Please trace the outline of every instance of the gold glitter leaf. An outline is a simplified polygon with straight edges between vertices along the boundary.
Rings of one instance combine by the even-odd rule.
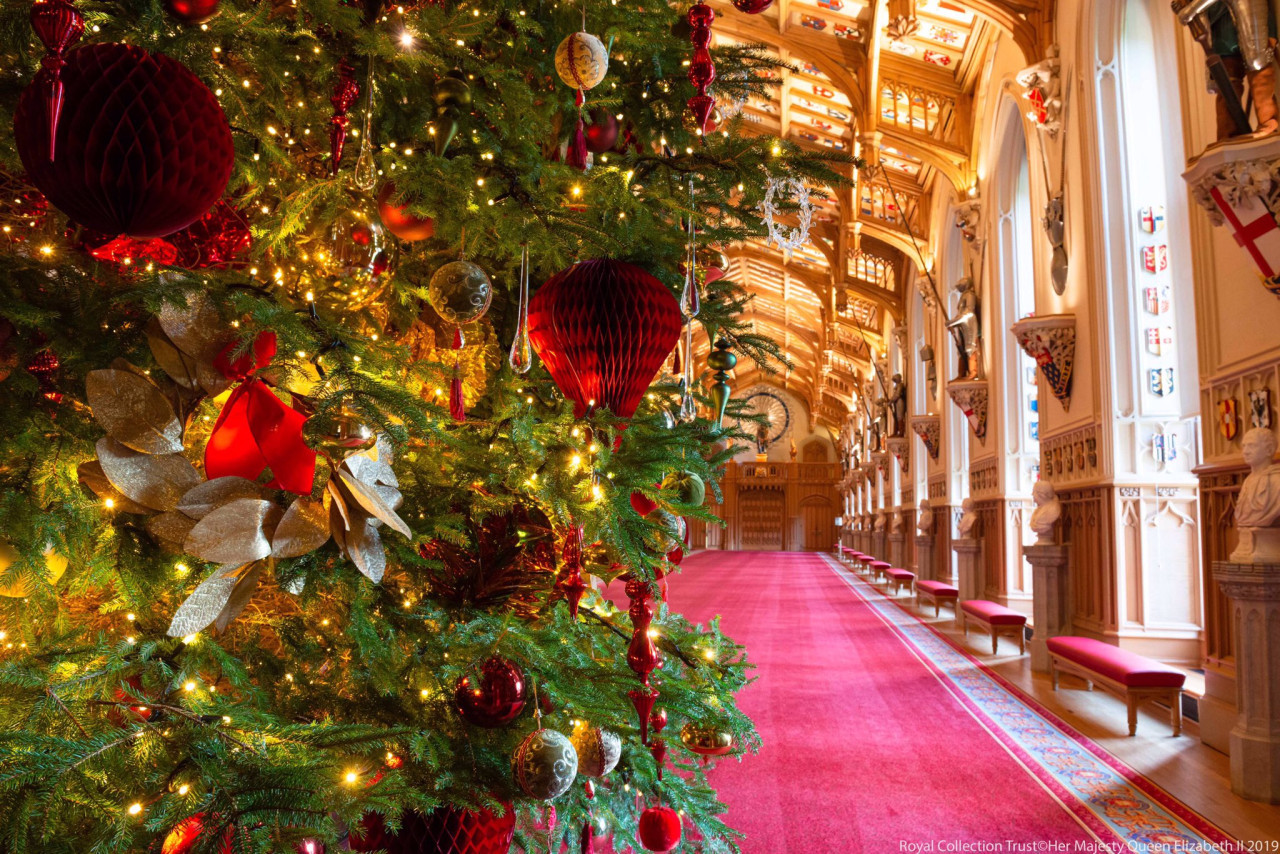
[[[103,369],[89,372],[86,379],[87,400],[97,420],[110,436],[133,450],[152,455],[177,453],[183,450],[183,431],[171,405],[160,390],[149,380],[129,370]]]
[[[211,512],[198,522],[187,537],[185,546],[188,553],[212,563],[242,565],[268,557],[271,553],[270,541],[281,515],[280,509],[273,502],[262,499],[242,498],[230,502]]]
[[[382,580],[386,567],[386,557],[379,534],[371,519],[366,519],[348,532],[346,540],[346,550],[349,557],[356,565],[360,572],[377,584]]]
[[[188,535],[194,525],[195,521],[183,513],[176,511],[172,511],[153,516],[146,520],[145,526],[147,530],[157,541],[175,551],[181,551]]]
[[[145,330],[146,335],[152,355],[159,367],[175,382],[186,389],[195,390],[200,386],[196,362],[194,358],[178,349],[164,332],[157,318],[152,318]]]
[[[285,512],[272,537],[272,556],[278,558],[299,557],[323,546],[329,540],[329,509],[323,501],[317,501],[302,495]]]
[[[158,511],[174,510],[185,492],[200,482],[200,474],[182,454],[175,453],[155,455],[136,452],[110,437],[103,437],[96,445],[98,459],[106,476],[114,487],[133,502]]]
[[[259,585],[263,571],[261,561],[250,566],[248,570],[240,577],[233,589],[226,604],[214,621],[214,627],[219,632],[225,631],[226,627],[244,611]]]
[[[232,501],[244,498],[259,499],[263,497],[262,489],[254,482],[244,478],[233,476],[225,476],[201,483],[191,489],[183,496],[178,505],[178,509],[195,520],[200,520],[216,509]]]

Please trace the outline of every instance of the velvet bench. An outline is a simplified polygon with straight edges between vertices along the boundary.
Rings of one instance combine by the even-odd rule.
[[[959,592],[956,586],[941,581],[924,579],[915,581],[915,588],[916,599],[918,605],[922,597],[928,599],[935,606],[935,617],[939,616],[941,604],[949,604],[955,611]]]
[[[1060,673],[1069,673],[1084,679],[1089,690],[1096,684],[1124,701],[1127,705],[1129,736],[1135,736],[1137,727],[1137,710],[1140,703],[1147,699],[1163,700],[1170,706],[1173,736],[1179,736],[1181,731],[1181,694],[1186,674],[1163,664],[1101,641],[1085,637],[1062,636],[1048,638],[1046,644],[1050,656],[1053,687],[1057,691]]]
[[[985,627],[991,635],[993,655],[998,653],[998,640],[1001,635],[1018,639],[1020,656],[1025,652],[1025,628],[1027,617],[1021,613],[987,600],[967,600],[960,603],[960,618],[963,632],[967,637],[969,621],[973,621]]]
[[[888,571],[891,567],[890,563],[886,561],[873,559],[867,562],[867,566],[873,577],[873,580],[877,581],[886,576]]]
[[[906,569],[890,567],[885,571],[888,577],[889,584],[891,585],[895,596],[899,594],[904,587],[910,591],[914,588],[915,574]]]

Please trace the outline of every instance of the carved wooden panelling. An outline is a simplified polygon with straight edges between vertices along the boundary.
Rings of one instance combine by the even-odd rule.
[[[785,497],[781,489],[754,489],[744,492],[739,498],[738,519],[740,530],[741,549],[767,551],[780,550],[784,547]]]
[[[1058,484],[1083,481],[1095,478],[1099,475],[1099,450],[1096,424],[1048,438],[1041,439],[1041,476]]]
[[[1233,468],[1200,474],[1201,536],[1201,565],[1208,568],[1216,561],[1225,561],[1235,546],[1234,521],[1234,506],[1244,475],[1248,472],[1243,468]],[[1233,625],[1229,599],[1223,595],[1210,572],[1203,572],[1204,633],[1204,657],[1209,662],[1233,662]]]
[[[1064,508],[1059,523],[1059,537],[1070,549],[1070,580],[1073,623],[1100,632],[1115,629],[1119,623],[1114,582],[1116,576],[1114,531],[1109,510],[1112,498],[1109,486],[1059,491],[1058,496]]]

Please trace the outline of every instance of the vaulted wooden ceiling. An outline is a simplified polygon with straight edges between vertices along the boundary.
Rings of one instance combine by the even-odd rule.
[[[794,367],[773,379],[805,400],[815,421],[839,429],[851,407],[853,391],[870,370],[869,349],[883,355],[888,320],[902,317],[904,288],[913,271],[933,257],[929,198],[942,181],[962,196],[976,181],[971,160],[973,103],[984,65],[997,39],[1012,38],[1030,62],[1043,55],[1048,4],[1015,0],[777,0],[760,15],[745,15],[726,0],[706,0],[717,11],[713,44],[761,44],[794,69],[780,71],[770,99],[752,98],[740,106],[744,131],[788,140],[800,146],[859,154],[872,165],[849,188],[813,187],[816,208],[808,244],[789,256],[761,240],[727,248],[733,275],[756,295],[751,317],[757,328],[781,343]],[[761,378],[752,366],[736,376],[741,386]]]

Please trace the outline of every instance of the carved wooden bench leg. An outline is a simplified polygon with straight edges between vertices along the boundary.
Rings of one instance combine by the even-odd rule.
[[[1051,657],[1051,670],[1052,690],[1057,691],[1059,687],[1059,672],[1056,665],[1056,661]]]
[[[1128,721],[1129,736],[1133,738],[1136,734],[1139,697],[1129,693],[1126,698]]]
[[[993,655],[998,654],[998,648],[999,632],[997,626],[991,623],[990,628],[992,643]]]
[[[1181,693],[1181,689],[1171,694],[1171,722],[1173,730],[1173,735],[1176,737],[1181,735],[1182,722]]]

